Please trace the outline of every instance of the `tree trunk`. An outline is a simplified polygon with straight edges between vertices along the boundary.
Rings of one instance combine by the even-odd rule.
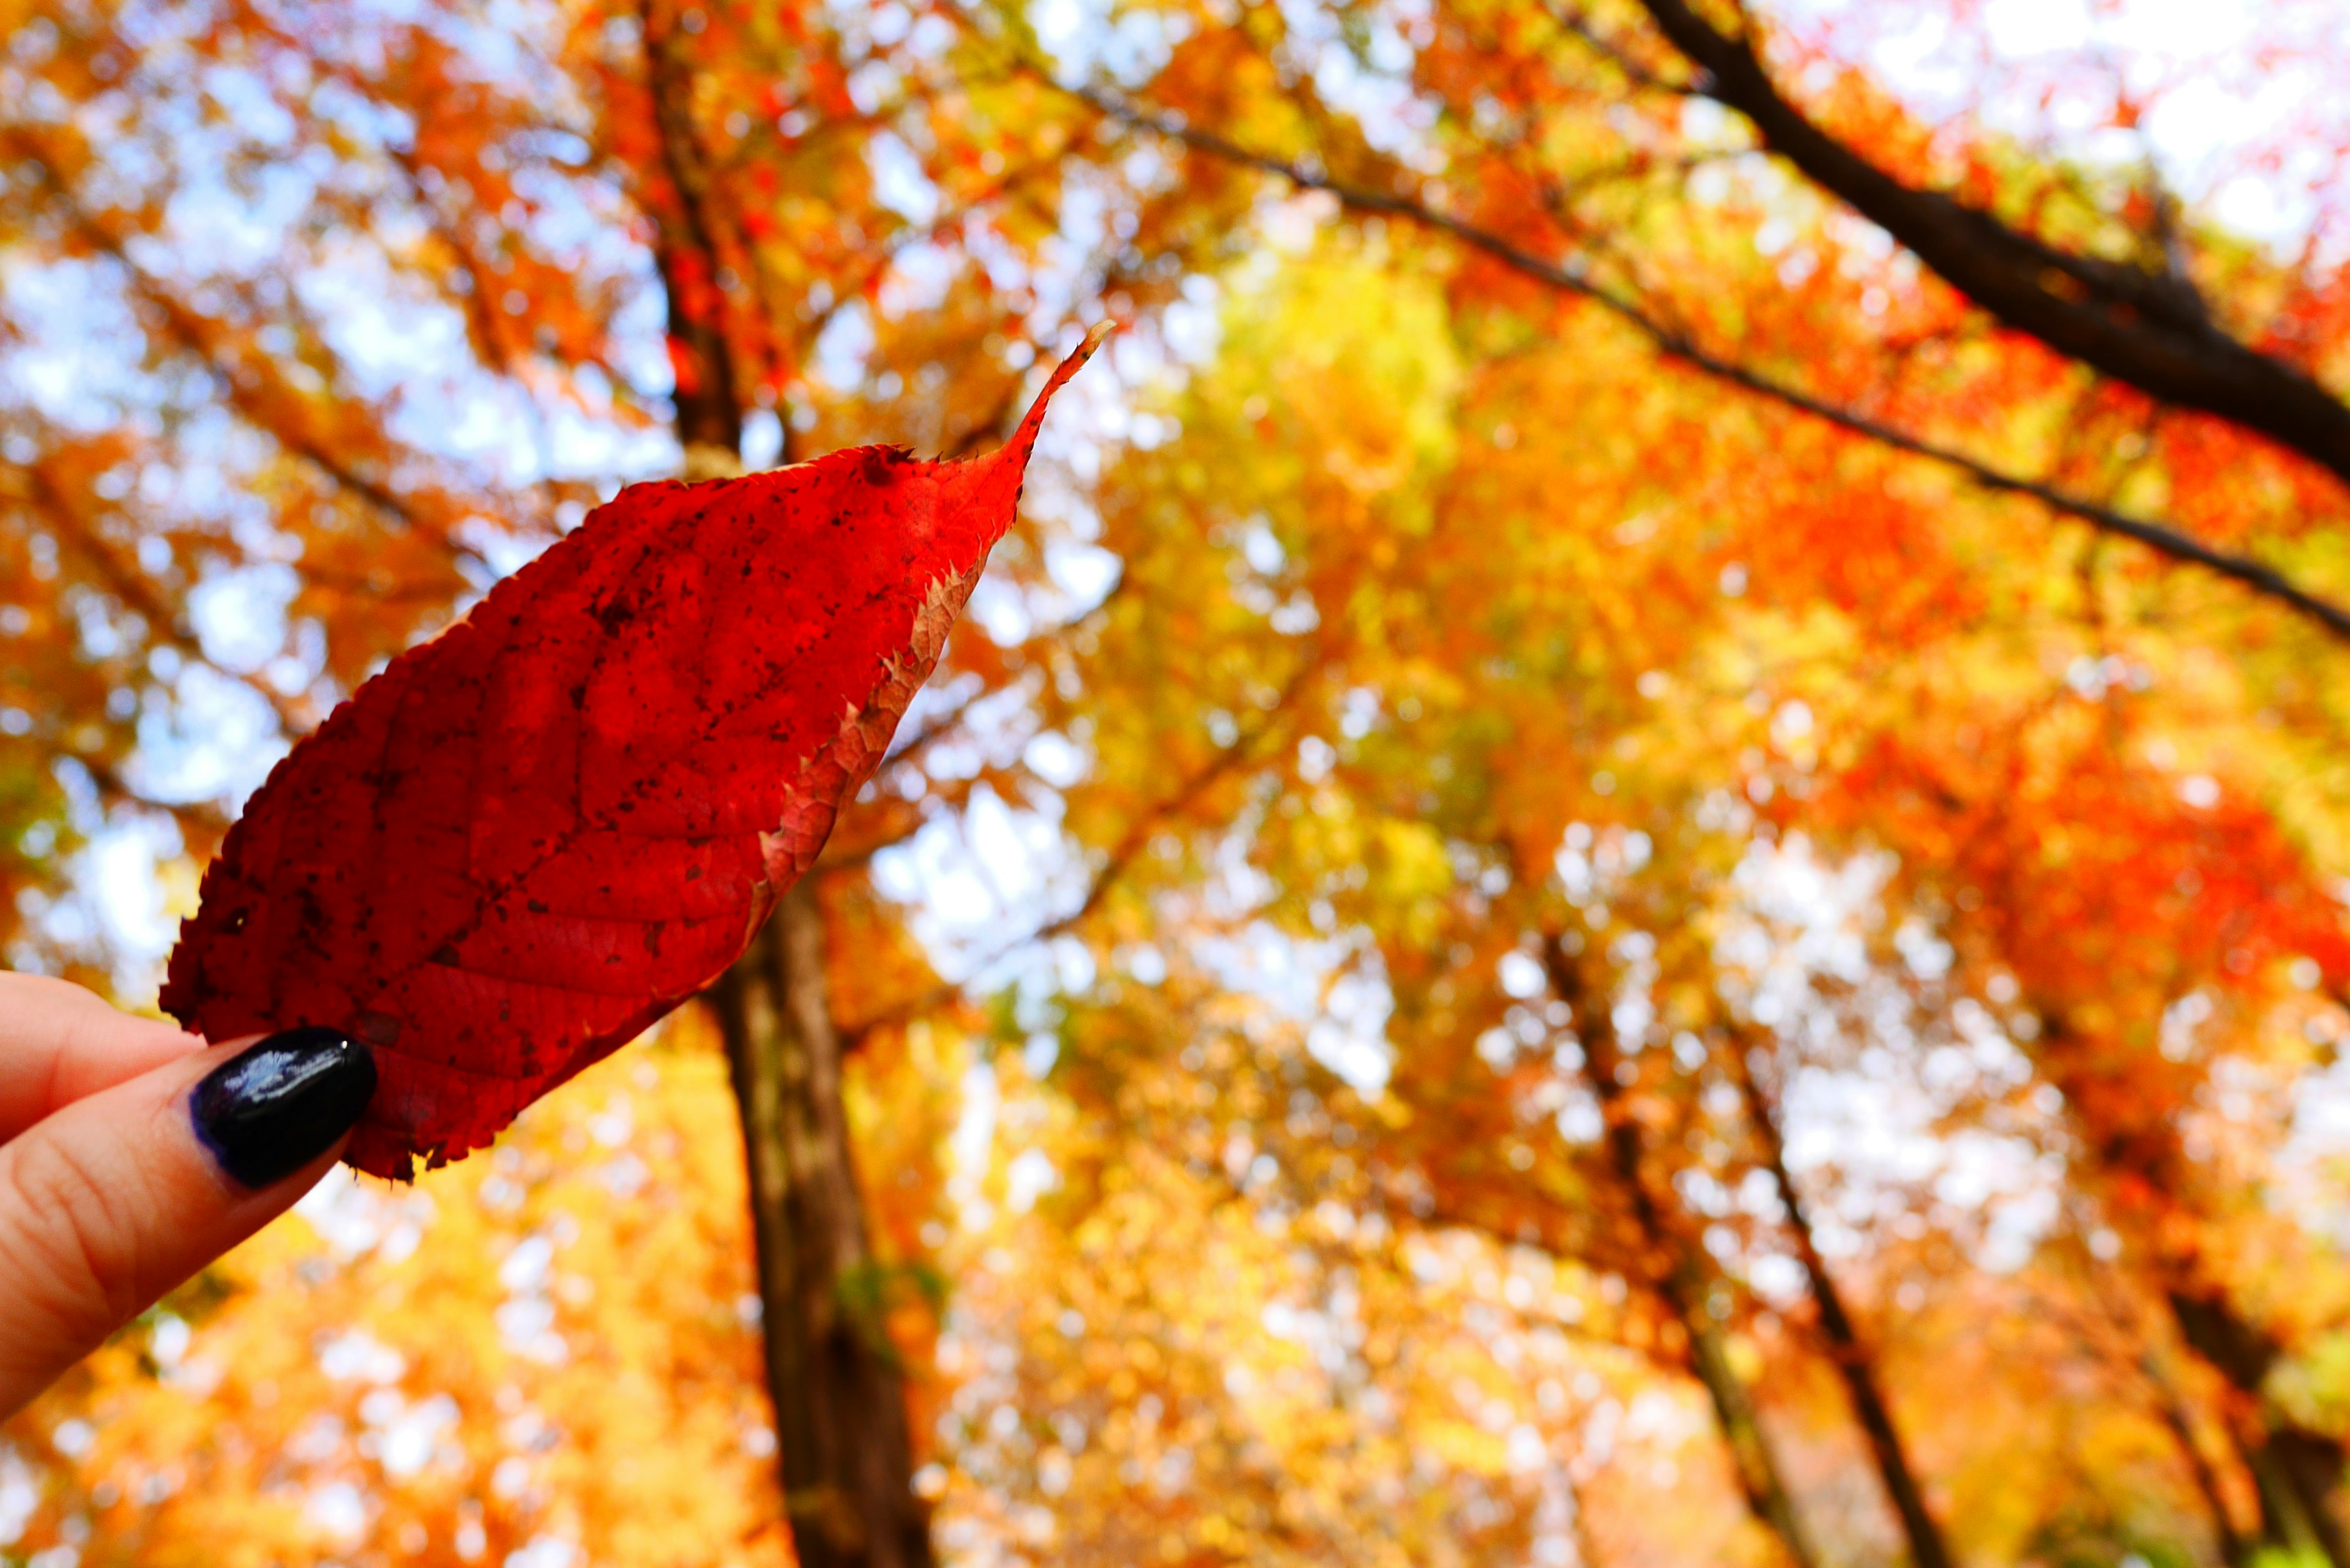
[[[2150,1349],[2139,1355],[2139,1370],[2153,1390],[2156,1415],[2175,1440],[2199,1495],[2203,1498],[2212,1521],[2216,1544],[2227,1568],[2251,1568],[2262,1544],[2240,1532],[2221,1479],[2203,1452],[2189,1407]]]
[[[887,1334],[850,1149],[841,1090],[839,1038],[827,1008],[823,916],[806,883],[786,893],[754,945],[710,992],[733,1067],[749,1170],[769,1386],[775,1409],[780,1466],[795,1553],[803,1568],[930,1568],[927,1511],[912,1490],[911,1448],[901,1375]]]
[[[2269,1398],[2266,1383],[2283,1348],[2261,1327],[2245,1320],[2225,1294],[2168,1255],[2159,1242],[2141,1240],[2147,1266],[2186,1345],[2221,1377],[2232,1396],[2222,1423],[2255,1486],[2260,1510],[2260,1545],[2324,1560],[2334,1568],[2350,1568],[2350,1542],[2337,1510],[2348,1455],[2340,1438],[2303,1426]],[[2062,1012],[2050,1008],[2041,1013],[2041,1065],[2073,1112],[2085,1169],[2129,1175],[2158,1195],[2184,1190],[2192,1164],[2180,1147],[2176,1124],[2100,1114],[2115,1098],[2077,1070],[2081,1041]],[[2141,1220],[2135,1228],[2155,1230],[2159,1222]]]
[[[1651,1191],[1645,1171],[1640,1127],[1617,1073],[1621,1060],[1604,999],[1589,994],[1575,960],[1555,934],[1544,942],[1544,960],[1555,992],[1571,1008],[1586,1059],[1586,1075],[1602,1114],[1607,1155],[1650,1262],[1651,1288],[1681,1324],[1689,1341],[1689,1368],[1705,1388],[1712,1404],[1742,1493],[1753,1517],[1773,1533],[1797,1568],[1819,1568],[1820,1560],[1804,1528],[1751,1397],[1731,1363],[1726,1338],[1711,1307],[1709,1281]]]
[[[1752,1513],[1778,1537],[1792,1560],[1801,1568],[1818,1568],[1819,1559],[1802,1525],[1766,1433],[1762,1429],[1750,1395],[1731,1362],[1726,1337],[1710,1311],[1704,1282],[1684,1251],[1678,1249],[1660,1290],[1689,1334],[1691,1368],[1710,1395]]]
[[[1863,1341],[1820,1254],[1807,1210],[1786,1165],[1778,1111],[1756,1077],[1738,1039],[1731,1040],[1732,1064],[1761,1151],[1788,1216],[1789,1228],[1815,1304],[1821,1332],[1867,1440],[1883,1486],[1899,1518],[1917,1568],[1951,1568],[1953,1560],[1939,1525],[1931,1513],[1879,1381],[1873,1354]]]
[[[2258,1545],[2323,1559],[2335,1568],[2350,1568],[2350,1543],[2336,1509],[2348,1455],[2340,1438],[2303,1427],[2273,1403],[2265,1386],[2283,1348],[2262,1328],[2243,1319],[2230,1300],[2144,1234],[2139,1251],[2187,1347],[2218,1374],[2232,1395],[2221,1423],[2255,1486],[2261,1516]],[[2084,1042],[2061,1010],[2041,1009],[2040,1067],[2071,1108],[2084,1174],[2106,1173],[2110,1187],[2124,1174],[2169,1199],[2189,1188],[2194,1164],[2181,1147],[2175,1121],[2113,1114],[2116,1098],[2081,1068]],[[2130,1224],[2143,1233],[2159,1231],[2160,1220],[2142,1217]]]
[[[2303,1427],[2272,1404],[2264,1386],[2281,1350],[2266,1334],[2240,1317],[2231,1304],[2215,1292],[2195,1291],[2173,1283],[2165,1295],[2186,1343],[2223,1377],[2239,1396],[2240,1418],[2230,1423],[2261,1500],[2262,1543],[2294,1552],[2320,1554],[2335,1568],[2350,1568],[2350,1542],[2334,1506],[2346,1469],[2345,1446],[2336,1437]]]
[[[766,1367],[788,1527],[802,1568],[931,1568],[927,1511],[911,1490],[912,1451],[901,1376],[883,1324],[887,1300],[873,1265],[841,1094],[839,1034],[828,1008],[823,912],[806,882],[786,892],[754,944],[705,994],[724,1038],[743,1131],[753,1214]],[[667,293],[669,340],[676,379],[673,421],[690,481],[739,474],[743,399],[731,351],[712,219],[704,207],[703,157],[693,135],[690,67],[673,56],[664,19],[650,7],[643,12],[646,67],[667,190],[656,203],[655,258]]]

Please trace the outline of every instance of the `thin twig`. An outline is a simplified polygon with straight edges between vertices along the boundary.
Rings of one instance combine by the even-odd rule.
[[[981,975],[1014,953],[1067,932],[1087,920],[1136,862],[1150,838],[1168,819],[1187,808],[1216,784],[1251,759],[1260,741],[1274,728],[1275,718],[1291,709],[1323,663],[1316,658],[1302,666],[1266,710],[1264,719],[1137,816],[1093,874],[1084,898],[1076,908],[1036,927],[996,950],[970,971]],[[845,1043],[855,1044],[879,1028],[911,1018],[956,997],[963,989],[962,982],[942,981],[914,997],[843,1031]]]
[[[2038,480],[2026,478],[1807,393],[1755,369],[1719,356],[1659,319],[1643,301],[1617,294],[1574,269],[1535,254],[1506,238],[1412,197],[1351,185],[1315,168],[1254,150],[1090,88],[1063,87],[1059,88],[1121,124],[1169,138],[1202,152],[1279,177],[1299,188],[1323,192],[1355,210],[1400,217],[1443,233],[1529,277],[1596,304],[1645,337],[1661,353],[1700,372],[1887,447],[1945,465],[1988,491],[2025,496],[2104,532],[2128,538],[2177,560],[2197,565],[2285,605],[2350,642],[2350,609],[2302,587],[2272,566],[2204,544],[2172,524],[2127,515]]]

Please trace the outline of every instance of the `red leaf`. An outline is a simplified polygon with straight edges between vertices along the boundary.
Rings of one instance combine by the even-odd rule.
[[[362,1171],[400,1178],[484,1146],[524,1107],[693,995],[743,951],[773,905],[821,849],[843,798],[876,764],[1014,512],[1045,405],[1105,335],[1099,328],[1056,371],[1005,449],[969,462],[931,462],[874,446],[740,480],[633,486],[487,597],[463,622],[395,659],[273,770],[205,875],[199,914],[183,923],[161,1004],[185,1025],[215,1040],[304,1023],[339,1027],[374,1047],[381,1083],[345,1158]]]

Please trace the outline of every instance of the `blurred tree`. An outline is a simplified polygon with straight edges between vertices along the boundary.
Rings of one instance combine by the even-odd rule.
[[[546,1560],[580,1544],[600,1559],[654,1564],[791,1563],[772,1476],[773,1433],[759,1398],[744,1191],[723,1062],[709,1041],[660,1043],[583,1077],[583,1092],[534,1112],[490,1158],[461,1164],[454,1178],[400,1191],[335,1177],[303,1207],[309,1224],[282,1224],[217,1266],[116,1341],[11,1432],[16,1455],[43,1464],[39,1492],[10,1507],[18,1542],[80,1543],[84,1562],[194,1565],[337,1559],[442,1563]]]
[[[1558,1069],[1502,1073],[1524,1045],[1556,1028],[1511,987],[1507,953],[1547,928],[1521,900],[1593,903],[1602,918],[1588,940],[1634,978],[1608,982],[1569,1060],[1616,1078],[1590,1054],[1631,1004],[1646,1038],[1675,1046],[1655,1067],[1691,1073],[1690,1103],[1594,1095],[1617,1192],[1637,1178],[1642,1150],[1625,1130],[1676,1121],[1728,1090],[1726,1155],[1760,1135],[1760,1168],[1788,1220],[1801,1220],[1742,1061],[1704,1041],[1746,983],[1716,941],[1737,862],[1768,823],[1903,850],[1899,901],[1879,917],[1911,943],[1943,929],[1972,950],[1993,991],[2024,974],[2058,973],[2145,1023],[2106,1058],[2172,1125],[2204,1095],[2209,1056],[2158,1068],[2143,1059],[2169,1000],[2203,986],[2272,1006],[2285,955],[2338,988],[2340,912],[2306,862],[2256,806],[2212,811],[2205,784],[2147,772],[2075,690],[2051,704],[2038,640],[2066,623],[2074,584],[1992,552],[1910,550],[1899,589],[1938,618],[1899,613],[1885,631],[1838,620],[1827,606],[1859,588],[1850,559],[1772,554],[1770,605],[1747,612],[1744,569],[1727,599],[1699,588],[1709,556],[1670,532],[1737,521],[1651,492],[1643,465],[1552,441],[1520,457],[1502,435],[1468,462],[1437,445],[1415,466],[1400,441],[1415,405],[1367,402],[1359,389],[1430,386],[1396,364],[1402,323],[1373,307],[1379,284],[1340,268],[1344,281],[1286,283],[1225,346],[1217,388],[1181,407],[1187,436],[1212,441],[1232,417],[1280,426],[1277,464],[1246,488],[1174,452],[1119,471],[1107,541],[1154,574],[1114,609],[1138,618],[1134,657],[1170,676],[1184,656],[1148,607],[1198,603],[1167,571],[1237,583],[1215,642],[1234,672],[1206,716],[1249,709],[1246,671],[1276,671],[1300,637],[1317,646],[1323,683],[1348,694],[1296,763],[1253,794],[1266,805],[1240,841],[1270,878],[1268,910],[1315,942],[1361,932],[1399,1008],[1386,1028],[1401,1055],[1389,1086],[1413,1116],[1430,1215],[1529,1241],[1541,1235],[1542,1156],[1523,1128],[1530,1108],[1557,1109]],[[1497,358],[1493,396],[1461,393],[1466,430],[1486,418],[1609,442],[1671,407],[1625,388],[1602,356]],[[1840,1367],[1916,1557],[1936,1551],[1936,1509],[1852,1314],[1822,1269],[1809,1272],[1827,1350]],[[1926,740],[1987,763],[1981,720],[1941,719],[1926,692],[2045,713],[2002,731],[2039,747],[2061,732],[2085,748],[2051,753],[2068,786],[2024,785],[2024,758],[1983,769],[1983,792],[1887,777],[1878,750]],[[1750,486],[1757,460],[1713,421],[1707,448],[1681,447],[1673,489],[1702,498],[1714,457]],[[1808,506],[1893,525],[1874,469],[1859,467],[1847,491],[1812,481]],[[1992,861],[1939,886],[1941,859],[1961,846],[1970,855],[2029,855],[2051,879],[2025,888],[1983,881]],[[2066,1041],[2043,1033],[2036,1048],[2064,1106],[2083,1096]],[[1226,563],[1173,566],[1149,541],[1175,532],[1222,545]],[[1334,298],[1369,330],[1337,354],[1311,347]],[[2170,988],[2132,1002],[2114,943],[2123,942]],[[2183,1197],[2187,1173],[2144,1158],[2126,1162],[2137,1181]],[[1583,821],[1620,825],[1613,890]],[[1666,1210],[1652,1204],[1645,1247],[1673,1277]],[[2133,809],[2076,770],[2095,760],[2123,774]],[[1703,1190],[1740,1192],[1752,1184],[1702,1155]],[[1784,1517],[1758,1459],[1746,1484],[1764,1517]],[[1571,1215],[1603,1203],[1586,1164],[1563,1208]],[[1107,704],[1080,699],[1108,775]],[[1565,388],[1607,418],[1555,416],[1546,398]],[[1450,886],[1461,913],[1430,925],[1430,897]],[[1980,815],[1930,829],[1910,813],[1960,809]],[[1711,560],[1773,547],[1740,532]],[[1606,1243],[1586,1226],[1566,1249],[1588,1260]],[[1919,998],[1939,1012],[1951,994],[1919,973]],[[1751,734],[1725,792],[1711,777]],[[2251,1398],[2275,1368],[2268,1360],[2237,1386]],[[1828,569],[1824,605],[1795,574]],[[2136,723],[2155,710],[2122,698],[2116,722]],[[1134,752],[1159,755],[1170,742],[1155,730]],[[2282,1544],[2294,1538],[2268,1514],[2260,1529]],[[2191,1441],[2174,1457],[2190,1471],[2204,1457]],[[1790,514],[1745,508],[1768,531]]]
[[[2251,528],[2303,527],[2303,518],[2246,504],[2269,484],[2228,485],[2184,522],[2112,504],[2045,460],[2018,462],[2010,448],[2026,401],[2056,391],[2106,405],[2145,429],[2136,444],[2209,457],[2213,441],[2338,520],[2343,471],[2350,415],[2316,377],[2336,349],[2309,325],[2331,315],[2331,272],[2312,259],[2282,271],[2216,234],[2199,244],[2166,193],[2026,160],[1962,123],[1939,139],[1910,121],[1859,73],[1811,53],[1845,90],[1816,116],[1783,95],[1762,62],[1762,28],[1734,4],[1729,31],[1678,0],[1528,6],[1470,2],[1404,22],[1372,5],[1336,8],[1355,27],[1371,75],[1412,92],[1411,135],[1363,118],[1288,69],[1284,36],[1245,27],[1202,30],[1138,97],[1109,82],[1063,88],[1114,123],[1188,151],[1187,168],[1220,161],[1262,171],[1367,215],[1401,217],[1464,244],[1483,265],[1614,317],[1672,364],[1876,444],[1932,460],[1995,493],[2030,496],[2057,513],[2246,584],[2347,637],[2350,610],[2267,561],[2224,547]],[[1703,209],[1752,199],[1751,228],[1787,219],[1788,193],[1768,178],[1711,183],[1691,177],[1709,163],[1723,173],[1754,143],[1778,153],[1877,226],[1828,223],[1773,287],[1736,249],[1683,244]],[[1964,294],[1927,287],[1914,266],[1886,275],[1850,258],[1882,231]],[[1983,336],[1978,312],[2074,363],[1992,338],[1996,356],[1952,352]],[[1750,140],[1685,111],[1697,97],[1738,109],[1754,129]],[[2197,414],[2215,414],[2309,460],[2279,463],[2265,441],[2231,440]],[[1728,289],[1708,263],[1726,260],[1747,278]],[[1963,171],[1962,197],[1932,188]],[[1659,60],[1685,56],[1680,80]]]
[[[67,857],[112,830],[200,860],[252,764],[626,479],[710,473],[876,439],[950,453],[990,442],[1049,348],[1097,307],[1129,315],[1126,400],[1047,465],[925,702],[802,891],[671,1043],[566,1091],[498,1153],[399,1196],[345,1192],[197,1285],[10,1431],[0,1459],[0,1548],[167,1562],[196,1542],[356,1560],[720,1562],[2248,1562],[2264,1546],[2342,1556],[2345,1276],[2291,1131],[2323,1094],[2350,974],[2336,880],[2350,859],[2340,379],[2347,294],[2324,244],[2284,257],[2189,209],[2144,167],[2040,157],[1970,118],[1929,126],[1871,72],[1867,28],[1974,18],[1920,3],[1827,22],[1677,4],[1118,5],[1076,21],[1025,4],[336,5],[149,3],[12,12],[1,69],[0,880],[11,960],[103,977],[110,964]],[[1019,980],[977,1013],[889,896],[972,843],[983,881],[1022,832],[1062,874],[997,909],[953,972]],[[773,1418],[743,1403],[762,1349]]]

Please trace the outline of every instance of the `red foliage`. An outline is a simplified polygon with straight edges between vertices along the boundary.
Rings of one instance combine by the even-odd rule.
[[[1999,950],[2035,1003],[2062,1012],[2167,998],[2199,985],[2247,987],[2265,966],[2297,956],[2314,960],[2331,988],[2350,981],[2350,939],[2341,907],[2305,853],[2258,803],[2215,792],[2207,805],[2189,804],[2175,778],[2120,757],[2101,733],[2033,763],[2021,725],[2006,745],[1987,743],[1972,757],[1925,742],[1886,741],[1860,759],[1836,782],[1905,851],[1911,875],[1972,890],[1984,901],[1981,919],[2000,930]]]
[[[816,858],[844,796],[876,765],[1014,510],[1047,400],[1100,341],[1098,331],[1057,370],[1006,448],[971,462],[925,462],[892,448],[854,448],[801,466],[727,482],[633,486],[491,595],[459,625],[397,659],[275,769],[205,875],[200,913],[184,923],[161,1002],[182,1023],[215,1040],[304,1023],[339,1027],[374,1047],[381,1085],[345,1157],[360,1170],[399,1179],[483,1146],[527,1105],[697,992],[742,952],[777,898]]]

